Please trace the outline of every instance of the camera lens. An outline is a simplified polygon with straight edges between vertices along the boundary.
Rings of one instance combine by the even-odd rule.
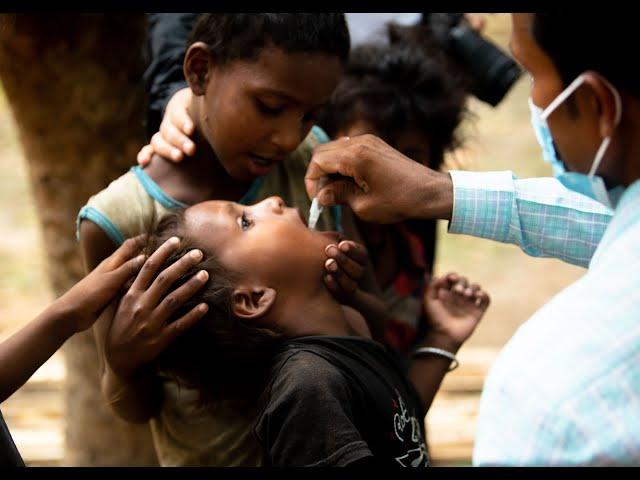
[[[456,54],[472,80],[472,93],[481,100],[495,106],[501,101],[513,84],[520,76],[521,70],[517,63],[493,44],[485,40],[466,26],[458,25],[451,30],[450,34],[451,44]]]

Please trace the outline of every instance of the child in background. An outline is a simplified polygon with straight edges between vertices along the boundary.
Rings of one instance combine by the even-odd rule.
[[[259,398],[259,408],[253,430],[267,466],[428,466],[423,419],[458,348],[470,336],[489,304],[489,296],[477,285],[470,293],[456,288],[467,281],[452,274],[431,281],[426,300],[430,330],[406,372],[391,350],[373,340],[364,318],[346,302],[342,305],[324,286],[325,247],[335,241],[335,234],[310,230],[298,209],[288,208],[278,196],[250,206],[224,201],[203,202],[163,219],[150,236],[147,253],[151,254],[166,238],[176,235],[183,239],[182,245],[162,266],[167,269],[197,247],[205,256],[199,267],[209,272],[209,282],[174,315],[178,316],[203,301],[210,305],[208,314],[160,355],[157,364],[162,372],[190,388],[196,388],[204,405],[232,393],[245,401],[245,409]]]
[[[376,135],[409,158],[433,169],[441,169],[446,152],[461,145],[456,130],[465,113],[465,93],[440,62],[428,58],[423,50],[408,43],[399,42],[391,45],[362,45],[352,51],[345,74],[318,122],[332,138],[370,134]],[[408,221],[393,225],[378,225],[358,220],[357,224],[374,267],[377,282],[382,292],[382,298],[390,312],[390,317],[386,323],[386,341],[405,355],[426,332],[422,301],[435,258],[436,221]]]
[[[195,154],[178,165],[158,155],[146,169],[135,167],[89,200],[78,216],[79,235],[85,261],[89,269],[106,256],[124,239],[147,231],[154,223],[174,210],[209,199],[226,199],[247,203],[278,193],[306,212],[311,204],[302,183],[313,147],[328,139],[322,130],[313,126],[316,117],[330,97],[343,72],[349,49],[349,37],[343,14],[278,14],[205,14],[200,17],[192,33],[184,63],[184,73],[192,96],[188,111],[194,125]],[[115,412],[125,420],[143,423],[150,420],[156,449],[161,465],[256,466],[261,458],[250,431],[252,411],[239,415],[228,402],[220,402],[213,411],[202,410],[196,405],[194,392],[179,388],[171,379],[161,379],[145,364],[116,368],[110,361],[107,327],[115,309],[111,305],[96,324],[96,336],[102,364],[100,370],[104,395]],[[325,209],[318,225],[322,230],[343,230],[357,239],[355,228],[339,208]]]
[[[351,52],[345,74],[317,123],[333,138],[373,133],[410,158],[434,169],[442,168],[445,153],[459,147],[461,142],[455,131],[465,116],[466,93],[441,62],[430,59],[422,47],[414,45],[411,35],[412,29],[389,26],[390,45],[361,45]],[[435,258],[436,222],[411,220],[390,226],[373,224],[356,220],[357,229],[373,264],[378,288],[388,312],[384,319],[386,342],[404,355],[427,333],[422,302],[428,278],[431,274]],[[145,164],[156,149],[167,155],[174,149],[184,149],[175,139],[185,140],[183,124],[189,118],[184,109],[189,102],[188,93],[178,92],[168,105],[161,131],[154,136],[152,143],[141,150],[137,158],[140,163]],[[168,131],[183,132],[170,137]],[[469,289],[468,284],[458,288]]]

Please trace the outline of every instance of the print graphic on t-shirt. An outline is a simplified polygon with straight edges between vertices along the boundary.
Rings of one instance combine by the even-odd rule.
[[[425,443],[422,437],[419,421],[415,416],[415,412],[410,416],[399,392],[396,389],[397,402],[394,402],[394,407],[399,410],[394,415],[394,432],[396,437],[399,441],[404,443],[407,449],[405,454],[395,458],[397,462],[404,466],[418,467],[419,466],[428,466],[429,462]]]

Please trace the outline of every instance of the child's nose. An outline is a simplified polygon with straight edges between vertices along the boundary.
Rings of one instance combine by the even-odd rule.
[[[273,196],[266,199],[271,210],[275,213],[282,213],[283,211],[284,206],[284,202],[282,198],[278,196]]]

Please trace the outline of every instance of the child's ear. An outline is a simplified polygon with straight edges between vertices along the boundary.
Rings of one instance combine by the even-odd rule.
[[[277,296],[276,292],[273,288],[265,287],[237,287],[232,294],[232,311],[235,316],[243,319],[256,320],[265,316],[273,305]]]
[[[194,95],[198,96],[205,95],[208,72],[211,65],[211,57],[206,44],[203,42],[196,42],[190,46],[185,55],[183,66],[184,75]]]

